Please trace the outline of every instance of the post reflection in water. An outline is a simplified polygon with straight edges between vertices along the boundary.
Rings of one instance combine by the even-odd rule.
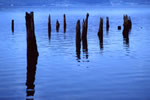
[[[80,62],[81,57],[80,56],[80,52],[76,51],[76,53],[77,61]]]
[[[34,87],[35,89],[35,83],[34,85],[36,71],[36,65],[38,57],[34,60],[36,61],[33,61],[33,65],[32,66],[30,65],[27,66],[27,77],[26,84],[27,88],[26,91],[26,95],[27,97],[32,96],[34,96],[35,91]],[[29,100],[28,98],[27,100]]]
[[[129,48],[129,34],[130,30],[128,30],[124,29],[122,35],[123,33],[123,42],[127,48],[128,46]]]
[[[123,34],[123,38],[124,42],[123,43],[127,46],[125,47],[129,47],[129,34],[124,36]]]
[[[88,50],[87,39],[82,40],[85,42],[82,42],[83,48],[82,47],[83,51],[83,58],[88,59]]]
[[[130,30],[128,29],[129,30],[124,29],[123,32],[123,43],[127,46],[125,47],[129,47],[129,34]]]
[[[103,43],[100,43],[100,50],[103,50]]]

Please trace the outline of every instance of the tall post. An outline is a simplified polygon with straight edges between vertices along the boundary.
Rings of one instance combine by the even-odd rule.
[[[12,28],[12,32],[14,32],[14,19],[12,19],[11,28]]]
[[[85,27],[85,33],[87,34],[88,27],[88,23],[89,13],[86,14]]]
[[[59,30],[60,24],[58,20],[56,22],[56,31],[59,32]]]
[[[37,48],[35,33],[34,26],[34,16],[33,12],[29,13],[26,12],[26,16],[25,17],[26,21],[26,25],[27,39],[27,78],[26,82],[27,88],[26,93],[27,91],[27,96],[34,96],[34,95],[35,89],[34,91],[35,84],[34,86],[35,74],[37,61],[39,54]]]
[[[64,34],[66,31],[66,15],[64,13]]]
[[[109,31],[109,17],[106,17],[106,30]]]
[[[49,14],[48,21],[48,35],[50,41],[51,35],[51,19]]]
[[[86,20],[85,22],[83,18],[82,29],[82,43],[83,51],[86,52],[88,51],[87,46],[87,34],[86,31],[87,33],[86,28],[87,30],[86,25]]]
[[[77,58],[80,59],[80,54],[81,42],[81,38],[80,34],[81,36],[80,27],[80,20],[78,20],[76,26],[76,50]]]
[[[100,21],[98,34],[100,41],[100,43],[103,43],[103,18],[100,18]]]

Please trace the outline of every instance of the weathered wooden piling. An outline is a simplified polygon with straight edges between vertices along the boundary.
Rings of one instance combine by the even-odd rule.
[[[76,26],[76,50],[77,56],[80,60],[80,54],[81,42],[81,38],[80,25],[80,20],[78,20]]]
[[[48,35],[50,41],[51,35],[51,19],[49,14],[48,21]]]
[[[132,27],[132,22],[130,17],[130,15],[128,19],[128,24],[130,30]]]
[[[66,31],[66,15],[64,13],[64,34]]]
[[[98,34],[100,42],[101,43],[103,43],[103,18],[100,18],[100,21]]]
[[[82,42],[83,52],[87,52],[88,51],[87,44],[87,35],[88,25],[88,21],[89,13],[86,14],[86,19],[84,20],[83,18],[82,29]]]
[[[27,63],[28,67],[32,67],[37,64],[37,58],[39,54],[37,48],[36,39],[35,34],[34,23],[34,19],[33,18],[34,16],[33,12],[29,13],[26,12],[26,23],[27,37]]]
[[[59,32],[59,30],[60,24],[58,20],[56,22],[56,31]]]
[[[131,19],[128,15],[124,15],[124,19],[123,17],[124,21],[124,25],[123,23],[124,29],[125,29],[130,31],[132,27],[132,23]]]
[[[89,13],[86,14],[85,25],[85,33],[87,34],[88,27],[88,23]]]
[[[106,17],[106,30],[109,31],[109,17]]]
[[[14,19],[12,19],[11,28],[12,28],[12,32],[14,32]]]
[[[123,32],[123,36],[124,40],[127,45],[129,44],[129,33],[132,27],[132,24],[130,16],[129,18],[128,15],[124,15],[123,20],[124,18],[124,22],[123,27],[124,25]]]
[[[38,56],[38,52],[37,47],[35,34],[34,23],[34,18],[33,20],[34,15],[33,12],[29,13],[26,12],[26,23],[27,37],[27,57],[29,58],[28,61],[29,62],[28,65],[30,65],[30,61],[36,60],[34,59]]]
[[[26,12],[26,17],[25,15],[26,23],[27,39],[27,79],[26,83],[27,87],[27,96],[33,96],[34,94],[34,88],[35,84],[34,86],[35,74],[36,66],[39,53],[38,53],[36,41],[34,26],[34,17],[33,19],[34,15],[33,12],[29,13]]]
[[[88,51],[87,44],[87,31],[86,28],[87,30],[86,24],[87,26],[86,22],[87,24],[86,20],[85,22],[83,18],[82,29],[82,43],[83,51],[86,52]]]

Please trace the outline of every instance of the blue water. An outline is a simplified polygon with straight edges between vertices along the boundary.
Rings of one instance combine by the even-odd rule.
[[[149,33],[150,27],[150,12],[149,8],[75,8],[60,8],[24,7],[18,8],[1,8],[0,11],[0,77],[0,100],[21,100],[29,98],[34,98],[34,100],[150,100],[150,52],[150,38]],[[35,81],[34,80],[35,87],[35,91],[34,96],[28,97],[26,91],[27,70],[26,41],[25,12],[26,11],[34,11],[35,32],[39,54],[38,61],[36,68]],[[75,37],[75,33],[76,23],[79,18],[82,24],[83,17],[84,19],[88,11],[90,15],[89,17],[88,34],[87,38],[88,42],[88,52],[86,55],[81,49],[81,59],[76,58]],[[117,26],[123,24],[123,14],[127,14],[131,17],[133,25],[131,31],[129,35],[129,44],[126,44],[123,38],[122,31],[117,30]],[[100,17],[104,17],[104,40],[103,49],[100,49],[99,40],[97,34],[99,26]],[[48,40],[48,17],[49,13],[51,16],[51,22],[52,26],[51,41]],[[63,14],[66,13],[67,29],[65,35],[63,32]],[[106,23],[106,16],[109,16],[110,22],[110,27],[109,32],[106,32],[105,21]],[[55,26],[57,18],[60,22],[60,31],[57,33],[55,29]],[[13,34],[11,31],[11,21],[13,18],[15,21],[15,31]]]

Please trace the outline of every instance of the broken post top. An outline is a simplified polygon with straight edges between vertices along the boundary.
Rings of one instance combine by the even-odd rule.
[[[100,17],[100,26],[103,27],[103,18]]]
[[[56,24],[59,24],[59,21],[57,19]]]
[[[49,18],[48,16],[49,22],[51,18],[49,14]]]
[[[109,20],[109,17],[107,15],[106,19]]]
[[[64,24],[66,24],[66,15],[64,13]]]
[[[132,22],[130,16],[126,15],[123,16],[124,23],[123,24],[124,28],[128,28],[126,29],[129,30],[132,28]]]
[[[108,26],[109,26],[109,17],[106,17],[106,21]]]
[[[33,10],[32,12],[28,13],[27,11],[26,14],[26,18],[30,16],[34,16]]]
[[[80,29],[80,20],[78,20],[76,25],[76,29]]]
[[[87,19],[89,17],[89,13],[87,13],[86,16]]]
[[[34,17],[34,13],[32,12],[28,13],[27,11],[26,13],[26,17],[25,15],[26,21],[27,32],[27,38],[30,38],[35,37],[34,32],[35,32],[34,27],[34,19],[33,19]],[[28,35],[28,34],[32,34],[30,35]]]
[[[66,17],[65,13],[64,15],[64,19]]]

